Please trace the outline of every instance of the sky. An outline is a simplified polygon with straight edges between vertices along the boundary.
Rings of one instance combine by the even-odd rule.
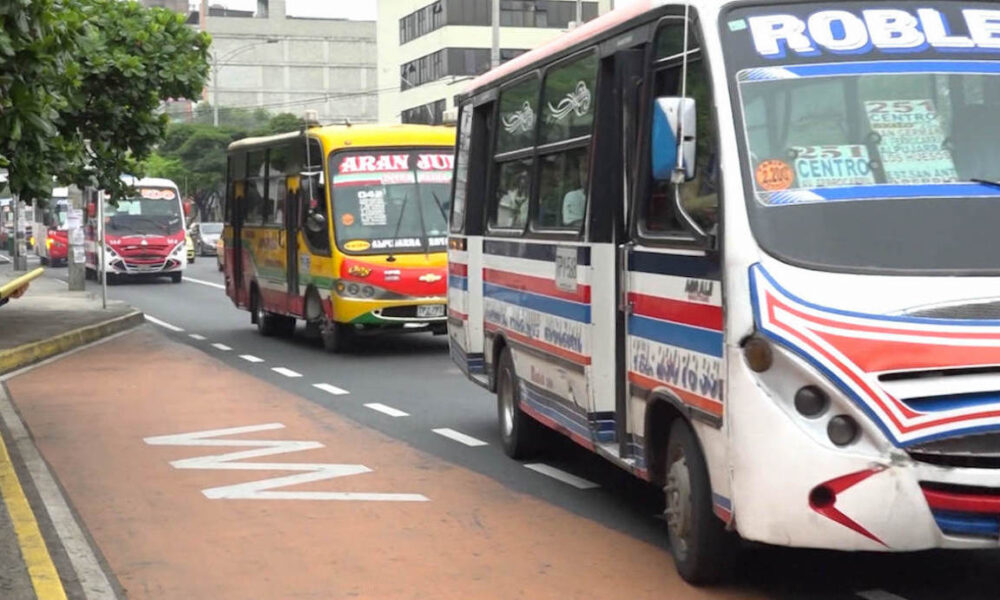
[[[314,17],[341,18],[360,20],[374,20],[376,16],[376,0],[286,0],[286,10],[291,16]],[[257,0],[209,0],[209,4],[221,4],[230,8],[242,10],[256,10]],[[632,3],[636,0],[614,0],[614,6],[619,7]]]

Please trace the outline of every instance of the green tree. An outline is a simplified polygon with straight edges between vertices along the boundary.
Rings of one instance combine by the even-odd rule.
[[[0,157],[9,163],[12,191],[26,200],[49,195],[52,177],[82,185],[97,185],[117,196],[126,193],[119,175],[126,173],[141,174],[141,164],[163,137],[168,119],[157,110],[167,98],[196,98],[203,89],[208,70],[207,57],[209,37],[186,26],[181,15],[165,9],[145,8],[133,0],[24,0],[0,5],[0,55],[18,57],[17,61],[0,60],[0,96],[20,108],[11,119],[0,109]]]

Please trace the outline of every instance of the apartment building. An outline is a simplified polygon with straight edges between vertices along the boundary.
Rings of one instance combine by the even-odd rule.
[[[377,33],[378,48],[377,77],[379,120],[383,122],[440,123],[445,112],[454,107],[454,96],[463,90],[463,83],[491,68],[492,22],[491,0],[378,0]],[[576,0],[500,0],[500,61],[505,61],[548,41],[570,28],[576,19],[577,4]],[[582,21],[588,21],[610,9],[611,0],[581,2]]]

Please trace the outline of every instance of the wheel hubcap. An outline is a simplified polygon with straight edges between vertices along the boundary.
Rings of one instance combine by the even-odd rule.
[[[500,393],[501,407],[502,425],[504,437],[508,438],[512,435],[514,420],[513,392],[511,378],[509,372],[504,371],[501,377],[501,395]]]
[[[667,521],[674,550],[679,557],[683,557],[687,553],[692,523],[692,508],[690,475],[685,457],[681,451],[670,465],[667,475],[667,481],[664,488],[665,498],[665,507],[664,514]]]

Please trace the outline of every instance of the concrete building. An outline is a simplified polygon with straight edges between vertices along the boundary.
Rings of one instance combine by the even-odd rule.
[[[377,0],[379,121],[386,122],[440,123],[444,112],[455,107],[453,97],[463,90],[463,82],[490,69],[492,39],[491,0]],[[501,62],[547,42],[569,28],[576,17],[576,2],[572,0],[500,0],[500,46]],[[583,22],[610,10],[611,0],[582,1]]]
[[[212,0],[196,0],[189,14],[188,0],[143,0],[146,5],[165,5],[190,15],[189,23],[210,33],[213,41],[210,52],[211,70],[209,80],[202,99],[221,108],[220,121],[225,122],[225,109],[234,107],[250,109],[263,108],[273,113],[288,112],[299,115],[308,110],[315,110],[323,123],[341,122],[345,119],[355,122],[373,122],[377,117],[376,66],[376,31],[374,22],[286,16],[285,0],[257,0],[257,10],[235,10],[212,4]],[[171,106],[168,110],[174,118],[184,120],[192,113],[180,106]]]

